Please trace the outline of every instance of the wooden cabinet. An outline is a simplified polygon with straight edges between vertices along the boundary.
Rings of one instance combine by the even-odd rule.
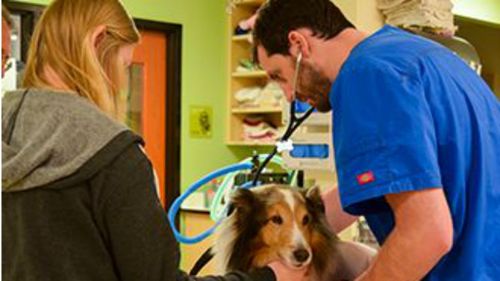
[[[211,220],[208,212],[198,211],[183,211],[181,213],[181,218],[183,222],[183,233],[190,237],[197,235],[203,232],[213,226],[214,222]],[[193,245],[181,244],[181,269],[188,273],[197,261],[207,249],[213,245],[214,237],[213,235],[203,241]],[[197,276],[203,276],[215,274],[215,267],[212,259],[201,271]]]

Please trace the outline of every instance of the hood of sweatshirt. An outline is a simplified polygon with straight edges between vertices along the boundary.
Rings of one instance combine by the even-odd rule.
[[[77,173],[95,155],[102,150],[113,140],[124,133],[132,134],[125,125],[119,123],[109,117],[96,106],[85,99],[73,93],[33,89],[6,93],[2,101],[2,192],[14,192],[36,188],[53,187],[50,183],[63,180]],[[135,143],[140,142],[140,138],[136,136],[126,138],[120,142],[122,147]],[[118,148],[109,153],[109,148],[107,152],[109,162],[122,151]],[[58,187],[67,186],[59,183]],[[97,166],[107,163],[101,163]]]

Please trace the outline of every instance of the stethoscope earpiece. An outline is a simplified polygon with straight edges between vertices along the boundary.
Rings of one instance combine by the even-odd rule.
[[[303,55],[301,51],[300,50],[297,56],[296,62],[296,66],[299,65],[300,65]]]

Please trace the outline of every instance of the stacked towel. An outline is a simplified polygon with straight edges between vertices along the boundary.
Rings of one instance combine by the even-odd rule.
[[[386,18],[386,23],[404,28],[417,28],[429,30],[437,34],[453,35],[456,30],[453,21],[453,16],[452,11],[453,5],[450,0],[378,0],[378,7],[385,16]]]
[[[238,106],[243,108],[254,107],[277,107],[281,105],[281,102],[284,96],[283,92],[279,86],[279,85],[273,82],[269,82],[265,87],[255,87],[243,88],[236,92],[234,96],[236,101],[238,102]]]
[[[246,116],[243,121],[243,132],[242,136],[244,140],[250,140],[255,141],[253,140],[265,141],[269,142],[276,141],[280,134],[280,130],[274,126],[274,125],[267,121],[261,116]]]

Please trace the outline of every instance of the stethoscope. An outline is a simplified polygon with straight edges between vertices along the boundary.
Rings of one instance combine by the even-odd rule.
[[[295,67],[294,78],[293,76],[292,100],[290,105],[289,118],[289,122],[287,128],[284,133],[279,140],[278,144],[268,156],[262,163],[259,167],[255,174],[252,182],[252,186],[257,186],[259,178],[262,172],[271,160],[278,152],[279,148],[279,144],[286,143],[299,126],[313,113],[314,109],[312,106],[304,113],[299,117],[296,114],[296,98],[298,79],[299,74],[302,61],[302,52],[299,52],[296,60]]]

